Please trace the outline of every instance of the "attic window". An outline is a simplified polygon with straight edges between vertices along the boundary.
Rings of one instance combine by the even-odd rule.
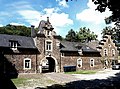
[[[51,31],[47,30],[46,33],[47,36],[51,36]]]
[[[17,50],[18,44],[18,42],[16,41],[10,41],[12,40],[8,41],[11,43],[9,44],[12,50]]]
[[[82,49],[79,49],[78,51],[79,55],[82,55]]]

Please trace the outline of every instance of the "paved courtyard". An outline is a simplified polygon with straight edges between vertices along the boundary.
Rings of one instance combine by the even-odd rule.
[[[95,74],[72,74],[56,73],[48,73],[42,74],[42,78],[43,77],[51,80],[54,81],[54,84],[61,84],[59,85],[64,84],[66,84],[68,86],[72,86],[70,85],[74,86],[78,86],[82,84],[82,88],[83,86],[84,88],[87,83],[89,87],[89,82],[91,85],[91,82],[95,84],[98,83],[97,85],[101,84],[102,83],[103,85],[106,80],[107,83],[105,83],[106,84],[109,83],[108,84],[110,83],[111,85],[111,81],[119,81],[116,79],[120,79],[120,77],[118,76],[119,74],[120,76],[119,72],[120,74],[120,70],[116,70],[106,69],[107,70],[100,71]],[[35,89],[37,87],[44,87],[38,83],[40,82],[38,80],[37,84],[34,80],[33,82],[31,81],[33,83],[35,83],[34,86],[33,86],[29,87],[31,86],[26,87],[22,88],[24,87],[18,87],[18,89]],[[40,78],[37,74],[36,78]],[[95,89],[93,88],[87,88],[90,89]],[[42,79],[41,77],[41,82],[42,80]],[[52,86],[50,85],[48,85],[48,86]],[[42,88],[37,88],[40,89]],[[80,88],[75,88],[78,89]],[[117,76],[116,74],[117,74],[118,74]],[[44,80],[43,82],[45,82]],[[46,85],[47,87],[47,83]],[[82,89],[81,87],[80,89]],[[119,78],[116,78],[117,77]]]

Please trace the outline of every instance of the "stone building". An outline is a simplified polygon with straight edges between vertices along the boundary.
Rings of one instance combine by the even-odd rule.
[[[99,46],[97,47],[100,52],[101,52],[101,57],[102,55],[101,60],[102,62],[104,67],[107,68],[109,68],[113,65],[117,63],[118,63],[118,59],[119,53],[117,47],[115,43],[112,39],[112,36],[109,34],[105,34],[107,35],[103,36],[103,41],[102,39],[99,43]]]
[[[47,21],[40,21],[38,28],[38,32],[35,32],[34,27],[35,26],[31,26],[31,37],[20,36],[12,35],[0,34],[0,55],[2,55],[4,59],[10,62],[15,68],[19,73],[34,73],[53,72],[61,72],[75,70],[89,70],[102,69],[107,63],[110,64],[106,66],[108,66],[112,63],[114,64],[118,59],[118,53],[117,49],[114,44],[112,39],[111,39],[110,35],[105,36],[105,37],[102,42],[92,41],[88,43],[73,42],[63,41],[60,40],[61,37],[58,35],[56,35],[55,31],[49,20],[49,18],[47,18]],[[5,65],[5,61],[4,60],[0,62],[1,65],[0,65],[3,71],[5,71],[8,69],[3,65]],[[104,59],[104,63],[103,61]]]

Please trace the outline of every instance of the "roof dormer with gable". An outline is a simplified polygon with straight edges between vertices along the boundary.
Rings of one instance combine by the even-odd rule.
[[[38,28],[38,33],[36,34],[42,34],[46,36],[46,37],[51,36],[52,36],[53,29],[54,29],[49,20],[49,17],[47,17],[47,21],[41,20],[43,21],[40,21]]]

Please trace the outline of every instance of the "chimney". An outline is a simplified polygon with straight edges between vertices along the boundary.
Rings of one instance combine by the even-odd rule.
[[[49,21],[49,17],[47,17],[47,22],[50,23]]]
[[[35,37],[36,35],[36,34],[34,27],[36,26],[32,25],[31,26],[31,37]]]

